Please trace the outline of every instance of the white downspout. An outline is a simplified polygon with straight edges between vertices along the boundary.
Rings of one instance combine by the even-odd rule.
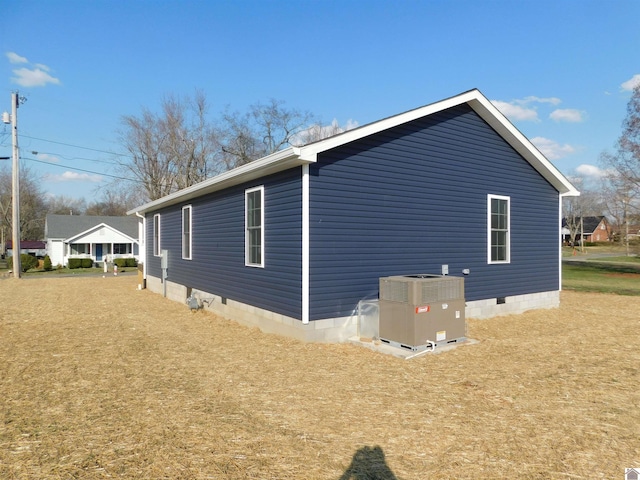
[[[302,280],[302,324],[309,324],[310,296],[309,290],[310,288],[310,247],[309,243],[310,239],[310,216],[309,207],[310,200],[309,181],[309,164],[302,165]]]
[[[559,280],[558,291],[562,291],[562,249],[563,243],[562,230],[563,208],[563,198],[564,198],[563,194],[559,194],[559,213],[558,217],[559,239],[558,243],[559,255],[559,266],[558,264],[559,271]]]
[[[143,279],[146,283],[147,276],[146,245],[146,217],[135,211],[136,216],[142,219],[142,231],[141,238],[139,238],[139,253],[143,260]]]

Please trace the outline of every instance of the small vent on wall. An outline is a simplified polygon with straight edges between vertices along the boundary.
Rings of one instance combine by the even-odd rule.
[[[506,302],[506,297],[499,297],[495,300],[497,300],[497,304],[505,304]]]

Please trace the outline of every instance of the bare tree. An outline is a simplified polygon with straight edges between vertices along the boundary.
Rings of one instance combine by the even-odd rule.
[[[109,188],[102,191],[102,196],[88,205],[85,211],[85,215],[125,216],[127,211],[142,203],[143,200],[138,196],[138,190],[126,188],[126,185],[121,185],[113,188]]]
[[[607,214],[614,232],[614,238],[620,241],[621,245],[625,246],[627,255],[630,255],[629,240],[629,227],[632,219],[636,217],[640,211],[640,192],[636,186],[626,178],[619,175],[615,172],[610,172],[602,189]]]
[[[220,171],[220,163],[216,131],[208,116],[207,100],[203,93],[197,91],[193,98],[187,96],[184,100],[171,96],[166,97],[162,103],[162,114],[155,114],[145,107],[140,116],[126,115],[122,120],[124,127],[120,134],[120,140],[130,155],[129,160],[120,163],[122,170],[126,173],[125,177],[130,177],[143,186],[147,200],[154,200],[199,182]]]
[[[199,182],[225,170],[240,166],[295,144],[298,135],[315,122],[314,117],[310,113],[286,107],[283,101],[272,99],[265,104],[259,103],[252,105],[246,113],[225,111],[217,123],[209,119],[206,97],[198,91],[193,98],[179,99],[170,95],[162,101],[161,113],[157,114],[144,107],[140,116],[129,115],[122,117],[123,127],[120,133],[120,141],[131,157],[120,163],[124,177],[142,186],[146,197],[143,201],[154,200]]]
[[[632,185],[636,188],[640,189],[640,85],[634,89],[627,106],[627,114],[622,126],[622,132],[616,144],[614,153],[604,152],[601,156],[600,161],[606,168],[615,172],[616,176],[620,178],[627,185]]]
[[[291,143],[296,146],[300,146],[305,145],[331,137],[352,129],[358,126],[357,122],[349,121],[346,125],[342,126],[338,123],[337,119],[335,119],[328,125],[323,125],[320,123],[315,123],[297,134]]]
[[[580,189],[580,196],[564,197],[563,204],[563,214],[566,227],[569,231],[571,245],[576,246],[578,237],[582,240],[583,219],[587,216],[595,216],[602,215],[603,207],[602,200],[598,189],[589,184],[583,176],[575,176],[570,178],[571,182]]]
[[[20,227],[21,239],[28,240],[41,240],[44,236],[44,221],[47,211],[47,205],[44,194],[41,189],[39,180],[28,167],[23,166],[20,170]],[[12,175],[10,169],[4,167],[0,172],[0,219],[1,227],[0,235],[6,242],[13,227],[11,203],[12,199]]]
[[[52,214],[72,214],[79,215],[84,214],[86,207],[86,201],[82,198],[74,198],[62,195],[58,196],[52,196],[47,199],[47,213]]]
[[[223,116],[223,135],[221,147],[226,168],[234,168],[275,152],[293,144],[298,134],[314,122],[314,116],[309,112],[286,108],[284,101],[272,99],[266,104],[257,103],[252,105],[247,113],[243,114],[226,112]]]

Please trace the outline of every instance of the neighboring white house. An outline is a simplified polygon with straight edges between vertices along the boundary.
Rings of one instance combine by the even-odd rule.
[[[105,261],[110,262],[117,258],[133,258],[140,259],[141,250],[138,219],[134,217],[99,216],[63,215],[50,214],[46,216],[45,233],[46,249],[53,265],[67,265],[69,258],[91,258],[94,262],[101,263]]]

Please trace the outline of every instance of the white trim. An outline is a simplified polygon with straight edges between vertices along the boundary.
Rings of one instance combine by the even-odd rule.
[[[508,196],[489,194],[487,196],[487,264],[509,264],[510,262],[511,245],[510,236],[511,231],[510,224],[511,217],[510,208],[511,198]],[[506,256],[506,260],[492,260],[492,229],[491,222],[492,218],[491,203],[492,199],[507,200],[507,215]]]
[[[309,165],[303,165],[302,168],[302,324],[308,324],[310,315],[310,184]]]
[[[558,270],[558,291],[562,291],[562,274],[563,276],[562,267],[562,257],[563,235],[562,221],[563,219],[563,196],[559,194],[559,198],[558,205],[559,203],[558,214]]]
[[[264,268],[265,262],[265,226],[264,222],[265,212],[265,203],[264,186],[260,186],[245,190],[245,202],[244,206],[245,220],[245,266]],[[257,191],[260,191],[261,208],[260,206],[260,231],[261,243],[260,247],[261,251],[260,259],[260,263],[250,263],[250,248],[248,224],[247,210],[248,204],[247,199],[249,194]]]
[[[192,209],[192,205],[186,205],[182,207],[181,220],[181,233],[182,255],[182,259],[187,260],[192,260],[193,234]],[[188,247],[189,251],[189,255],[185,257],[185,244],[184,237],[185,233],[184,228],[184,215],[187,208],[189,212],[188,214],[189,220],[189,243]]]
[[[291,147],[224,173],[212,178],[126,212],[130,214],[152,211],[181,202],[187,202],[194,198],[294,167],[316,162],[317,154],[390,128],[466,103],[527,161],[542,176],[563,195],[574,196],[579,194],[575,187],[568,180],[479,90],[474,89],[453,97],[393,116],[378,121],[302,147]]]
[[[152,241],[153,245],[152,248],[153,252],[153,256],[158,257],[162,256],[161,243],[161,214],[157,213],[159,214],[154,214],[153,219],[153,224]],[[157,217],[157,223],[155,222]]]
[[[99,230],[103,228],[109,230],[122,236],[127,239],[132,243],[139,244],[139,241],[134,238],[111,226],[105,223],[101,223],[75,235],[64,240],[67,243],[79,243],[76,240],[86,236],[95,231]]]

